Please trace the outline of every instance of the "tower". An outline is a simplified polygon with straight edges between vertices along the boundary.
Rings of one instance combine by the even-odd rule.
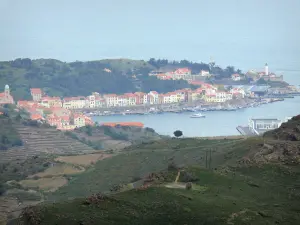
[[[268,75],[269,74],[268,65],[266,62],[265,67],[265,75]]]
[[[10,95],[10,90],[9,85],[5,85],[4,94],[5,92],[5,96],[7,99]]]

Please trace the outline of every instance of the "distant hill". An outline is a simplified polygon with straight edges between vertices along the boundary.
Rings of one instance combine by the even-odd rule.
[[[193,74],[198,74],[202,70],[210,71],[217,79],[226,78],[230,78],[233,73],[243,73],[238,69],[236,70],[233,66],[229,66],[224,69],[214,64],[196,63],[185,60],[177,61],[169,61],[165,59],[156,59],[152,58],[148,61],[141,60],[121,59],[107,59],[83,62],[77,61],[68,63],[53,59],[40,59],[32,60],[27,58],[11,60],[0,62],[0,83],[4,87],[5,84],[9,84],[13,95],[16,100],[23,99],[30,99],[29,88],[42,88],[45,93],[49,95],[64,96],[78,96],[82,95],[86,96],[91,94],[91,92],[108,93],[117,93],[117,94],[140,91],[146,92],[153,91],[164,93],[184,88],[192,87],[185,80],[160,80],[155,77],[149,77],[148,73],[153,70],[167,71],[174,70],[178,68],[187,67],[191,69]]]
[[[129,92],[155,90],[161,92],[167,92],[191,86],[185,81],[163,81],[153,77],[148,77],[148,72],[156,68],[143,60],[117,59],[110,59],[95,61],[80,62],[79,61],[68,63],[53,59],[41,59],[33,60],[25,58],[26,59],[18,59],[11,61],[0,62],[0,84],[9,84],[11,88],[12,94],[16,99],[30,99],[29,88],[36,87],[42,88],[45,93],[49,95],[64,96],[71,96],[90,95],[93,91],[101,93],[117,93],[117,94]],[[131,76],[137,75],[137,80]]]

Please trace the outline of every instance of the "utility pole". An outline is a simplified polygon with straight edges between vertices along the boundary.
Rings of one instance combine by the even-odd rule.
[[[208,153],[206,149],[205,154],[205,166],[206,170],[208,166],[207,159],[207,153]]]
[[[210,150],[209,163],[209,169],[211,169],[211,164],[212,160],[211,156],[213,155],[211,155],[212,151],[211,148]]]

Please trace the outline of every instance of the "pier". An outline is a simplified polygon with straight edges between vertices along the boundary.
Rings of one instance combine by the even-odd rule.
[[[246,136],[257,136],[257,134],[253,133],[251,129],[247,126],[239,126],[236,128],[241,135]]]

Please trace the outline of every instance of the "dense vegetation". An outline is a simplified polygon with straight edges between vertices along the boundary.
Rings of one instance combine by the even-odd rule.
[[[167,92],[184,88],[191,87],[187,82],[182,80],[178,81],[168,80],[166,81],[160,80],[155,77],[149,77],[148,74],[151,70],[168,68],[172,70],[181,67],[188,67],[192,69],[193,73],[199,73],[200,69],[209,70],[217,76],[217,78],[230,77],[233,72],[241,72],[230,66],[225,69],[223,69],[213,64],[195,63],[184,60],[179,62],[175,61],[161,60],[151,59],[147,62],[143,60],[131,60],[125,59],[105,60],[82,62],[79,61],[68,63],[53,59],[41,59],[33,60],[26,58],[10,61],[0,62],[0,84],[10,84],[13,96],[17,99],[30,99],[29,89],[33,87],[38,87],[43,88],[44,92],[49,95],[68,96],[89,95],[93,91],[101,93],[122,93],[139,91],[148,92],[152,90],[160,92]],[[111,72],[103,70],[108,68]]]
[[[214,74],[217,79],[228,78],[230,78],[232,74],[237,73],[242,74],[242,71],[239,69],[235,69],[234,66],[228,66],[224,69],[214,63],[207,64],[202,62],[201,63],[197,63],[186,60],[176,61],[175,60],[171,61],[170,61],[166,59],[157,59],[151,58],[148,62],[149,64],[153,66],[157,69],[170,68],[175,68],[186,67],[191,69],[193,74],[197,74],[202,70],[210,71],[211,74]]]
[[[14,124],[22,119],[20,113],[14,112],[14,107],[9,105],[6,105],[2,108],[0,108],[0,150],[6,150],[11,147],[16,146],[22,146],[23,144],[21,139],[17,131],[13,126],[13,122]]]

